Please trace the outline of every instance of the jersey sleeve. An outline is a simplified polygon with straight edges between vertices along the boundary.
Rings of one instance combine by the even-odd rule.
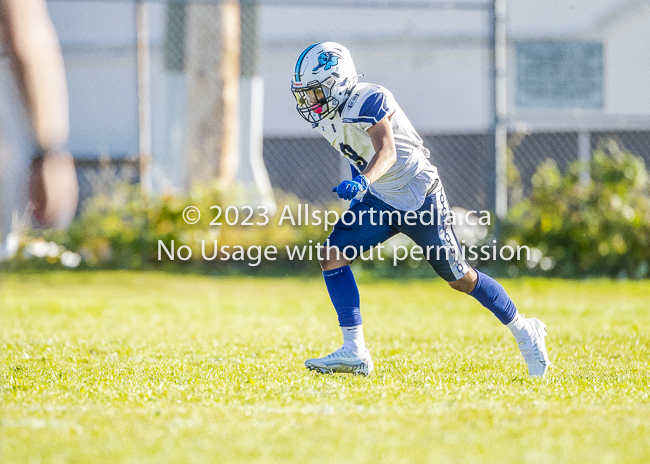
[[[344,123],[357,123],[361,125],[364,130],[366,130],[386,117],[391,115],[395,110],[395,105],[390,101],[392,100],[384,91],[378,90],[367,95],[353,103],[356,111],[350,111],[343,120]]]

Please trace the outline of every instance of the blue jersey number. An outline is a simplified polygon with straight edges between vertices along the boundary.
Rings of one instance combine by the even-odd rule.
[[[361,171],[366,168],[367,162],[360,156],[358,154],[351,146],[346,144],[340,143],[340,152],[354,163]]]

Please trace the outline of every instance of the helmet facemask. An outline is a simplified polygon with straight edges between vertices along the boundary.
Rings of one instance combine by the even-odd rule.
[[[292,91],[297,103],[296,109],[305,120],[311,123],[315,123],[332,115],[338,107],[340,103],[337,99],[332,96],[332,87],[336,84],[336,80],[332,77],[328,77],[324,82],[314,81],[309,82],[305,86],[297,87],[297,83],[292,87]]]

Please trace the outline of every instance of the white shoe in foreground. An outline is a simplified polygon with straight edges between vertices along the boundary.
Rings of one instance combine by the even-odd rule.
[[[520,332],[515,335],[519,348],[528,366],[529,375],[533,377],[543,377],[550,365],[550,361],[546,350],[544,337],[547,337],[546,325],[537,319],[531,318],[526,320],[525,326]]]
[[[357,375],[363,375],[368,376],[373,370],[374,366],[368,349],[364,347],[362,352],[356,352],[344,347],[342,347],[326,357],[310,359],[305,361],[305,365],[308,369],[317,371],[321,373],[347,373]]]

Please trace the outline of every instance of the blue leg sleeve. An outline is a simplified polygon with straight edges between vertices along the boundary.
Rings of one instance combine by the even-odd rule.
[[[323,271],[323,276],[332,302],[337,312],[340,327],[351,327],[363,324],[360,312],[360,298],[358,288],[352,272],[350,266],[344,266],[344,267],[328,271]]]
[[[517,314],[517,310],[514,304],[507,294],[504,288],[495,280],[477,270],[478,280],[474,290],[469,294],[473,297],[493,313],[498,318],[500,322],[506,325],[512,321]]]

